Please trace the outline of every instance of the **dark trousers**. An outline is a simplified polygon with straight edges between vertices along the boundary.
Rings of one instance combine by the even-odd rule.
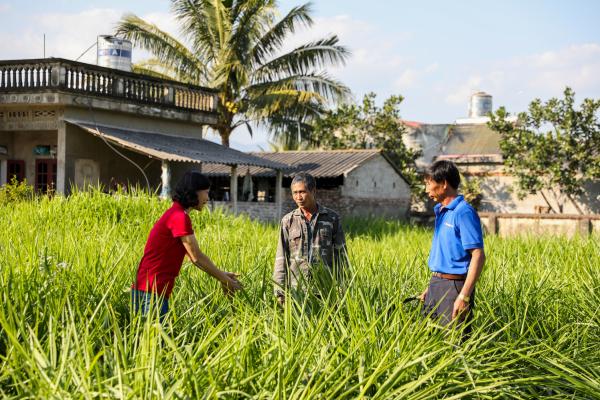
[[[135,313],[139,313],[146,317],[150,313],[158,313],[160,322],[162,323],[169,309],[169,303],[168,298],[160,297],[153,293],[132,289],[131,293],[132,297],[132,311]]]
[[[428,287],[428,291],[423,305],[422,312],[423,315],[431,317],[443,326],[449,325],[452,321],[452,316],[454,304],[464,285],[464,281],[450,280],[434,276],[432,276]],[[466,314],[463,314],[460,323],[465,323],[465,329],[469,330],[469,323],[472,318],[472,310],[474,303],[475,289],[471,295],[470,306]]]

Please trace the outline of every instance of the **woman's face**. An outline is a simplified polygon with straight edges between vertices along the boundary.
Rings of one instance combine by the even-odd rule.
[[[197,191],[198,202],[197,206],[193,207],[195,209],[199,211],[201,210],[208,201],[209,199],[209,189],[205,189],[207,190],[201,190]]]

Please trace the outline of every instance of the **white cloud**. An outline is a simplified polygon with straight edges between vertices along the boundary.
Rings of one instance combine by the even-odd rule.
[[[113,33],[116,22],[120,19],[122,13],[113,9],[92,9],[72,14],[64,13],[54,13],[39,15],[34,18],[39,28],[46,33],[46,54],[49,56],[61,57],[71,59],[75,59],[96,42],[98,35]],[[80,61],[95,63],[95,49],[92,49],[83,56]]]
[[[493,63],[482,64],[479,71],[475,71],[461,83],[446,87],[445,102],[450,105],[467,104],[469,97],[474,91],[481,90],[488,92],[494,96],[494,108],[503,105],[513,112],[523,111],[530,101],[536,98],[546,99],[552,97],[561,96],[562,92],[566,86],[570,86],[580,98],[587,97],[600,98],[600,43],[587,43],[500,61]]]
[[[156,12],[145,14],[140,16],[143,20],[156,25],[162,30],[177,38],[181,40],[181,36],[179,30],[179,23],[174,14],[166,12]]]
[[[428,75],[432,74],[437,71],[439,67],[439,63],[433,63],[423,68],[411,68],[411,67],[401,70],[402,71],[399,77],[396,79],[394,81],[393,87],[399,91],[403,91],[408,88],[423,84],[424,79],[426,79]]]
[[[352,87],[359,83],[372,87],[376,86],[371,81],[391,83],[398,79],[401,83],[413,82],[413,78],[420,74],[419,68],[411,58],[399,55],[398,46],[411,38],[411,33],[405,33],[390,35],[379,27],[358,19],[345,15],[315,18],[313,26],[297,31],[286,43],[284,51],[288,51],[304,43],[334,34],[338,36],[340,44],[348,48],[351,54],[344,66],[333,68],[328,68],[329,72]]]
[[[451,93],[446,96],[445,100],[447,104],[453,105],[466,104],[471,94],[477,91],[481,90],[482,85],[484,81],[481,76],[470,76],[467,81],[454,89]]]
[[[22,29],[17,32],[13,32],[0,34],[0,52],[4,58],[39,58],[43,57],[44,33],[46,37],[46,56],[75,59],[95,42],[97,35],[112,33],[116,23],[121,16],[121,12],[113,9],[102,9],[98,8],[75,13],[58,13],[36,14],[23,19],[21,23]],[[93,48],[80,60],[86,62],[95,62],[95,52]]]

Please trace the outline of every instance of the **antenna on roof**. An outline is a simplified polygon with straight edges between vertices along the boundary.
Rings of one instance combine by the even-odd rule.
[[[75,61],[77,61],[82,57],[90,50],[94,47],[97,46],[97,41],[95,41],[92,45],[85,50],[80,56],[75,59]]]

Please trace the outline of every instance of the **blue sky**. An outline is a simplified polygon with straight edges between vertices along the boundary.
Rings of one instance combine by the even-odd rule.
[[[474,91],[483,90],[494,95],[494,108],[504,104],[510,111],[522,111],[532,99],[559,96],[566,85],[573,87],[579,99],[586,97],[600,98],[600,2],[591,0],[556,1],[388,1],[323,0],[313,2],[315,25],[311,30],[299,32],[290,45],[335,33],[353,53],[346,66],[332,71],[334,75],[348,85],[358,100],[365,92],[374,91],[381,100],[392,94],[400,94],[406,97],[400,112],[405,119],[436,123],[451,122],[466,115],[469,96]],[[74,59],[95,41],[96,35],[110,33],[115,23],[124,12],[132,12],[159,25],[163,29],[176,34],[176,25],[169,13],[170,1],[149,0],[143,1],[0,1],[0,59],[42,57],[42,34],[46,33],[47,55]],[[268,148],[266,133],[258,132],[253,139],[243,130],[232,135],[232,146],[245,150]],[[286,0],[280,2],[283,12],[301,2]],[[91,63],[95,58],[91,52],[82,59]],[[144,54],[134,51],[134,61]]]

